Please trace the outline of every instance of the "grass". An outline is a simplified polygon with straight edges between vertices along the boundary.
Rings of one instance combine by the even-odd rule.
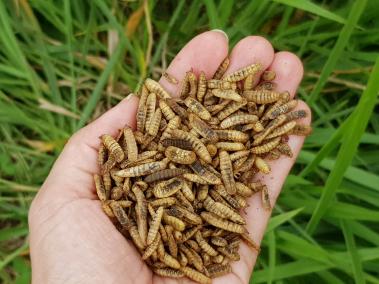
[[[137,88],[146,76],[158,77],[179,49],[193,36],[208,29],[221,28],[229,34],[231,47],[246,35],[259,34],[271,40],[276,50],[289,50],[301,56],[305,67],[305,76],[298,93],[301,99],[308,101],[313,111],[314,132],[306,141],[304,148],[285,185],[269,225],[251,283],[379,283],[379,166],[378,161],[379,151],[378,76],[379,8],[375,0],[321,1],[256,0],[252,1],[217,0],[169,1],[145,1],[87,0],[81,1],[9,0],[0,2],[0,244],[0,283],[30,283],[30,266],[27,241],[27,215],[30,202],[45,178],[68,137],[77,129],[91,121]]]

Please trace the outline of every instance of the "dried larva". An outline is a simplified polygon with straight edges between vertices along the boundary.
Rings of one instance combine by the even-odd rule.
[[[159,100],[159,108],[161,109],[162,113],[165,118],[165,119],[170,120],[174,118],[176,114],[174,112],[171,108],[167,103],[165,100]]]
[[[175,77],[166,71],[162,73],[162,75],[168,82],[172,84],[177,85],[179,82]]]
[[[237,92],[231,89],[222,90],[220,89],[213,89],[212,92],[213,95],[219,98],[225,99],[238,102],[241,102],[243,99]]]
[[[121,226],[127,227],[128,226],[130,222],[129,218],[124,210],[121,206],[121,205],[115,202],[111,202],[110,205],[111,208],[115,217],[116,217]]]
[[[163,214],[164,210],[164,207],[160,206],[152,217],[151,225],[150,226],[147,237],[147,245],[149,245],[153,242],[157,235]]]
[[[231,222],[220,217],[213,213],[204,211],[200,213],[203,220],[216,227],[219,228],[223,229],[227,231],[239,233],[241,234],[245,232],[245,228],[242,225]]]
[[[190,142],[186,140],[182,139],[168,138],[166,139],[161,141],[161,145],[162,143],[163,147],[167,147],[172,146],[186,150],[191,150],[192,148],[192,146]]]
[[[188,96],[189,90],[190,92],[189,77],[189,72],[186,72],[186,73],[181,83],[181,85],[179,93],[179,97],[183,99]]]
[[[170,255],[166,253],[165,253],[163,257],[160,260],[168,266],[175,269],[180,269],[180,264],[175,258]]]
[[[245,91],[244,92],[244,96],[249,102],[253,102],[259,104],[266,104],[273,103],[277,101],[281,98],[281,93],[273,91],[263,90],[247,90]]]
[[[121,170],[116,172],[116,175],[122,177],[134,177],[146,175],[156,172],[163,169],[167,167],[167,161],[163,160],[162,161],[152,162],[132,167]]]
[[[198,101],[201,102],[202,102],[207,90],[207,81],[205,73],[202,71],[201,70],[199,77],[198,83],[198,87],[196,95]]]
[[[113,219],[114,217],[115,219],[115,216],[110,205],[112,201],[108,200],[109,201],[105,201],[101,202],[101,205],[104,212],[108,217]]]
[[[181,189],[181,190],[183,194],[186,198],[188,201],[193,202],[195,199],[195,195],[188,183],[189,182],[183,181],[183,183]]]
[[[261,193],[262,197],[262,200],[263,208],[267,210],[271,210],[271,204],[269,194],[267,187],[268,186],[263,186]]]
[[[233,82],[235,82],[243,80],[249,75],[253,74],[254,75],[261,71],[262,69],[262,65],[258,63],[256,63],[245,67],[244,67],[227,75],[223,77],[223,80]]]
[[[196,282],[203,284],[211,284],[211,279],[202,273],[198,271],[187,266],[186,267],[182,267],[181,270],[187,277]]]
[[[138,149],[137,145],[132,129],[128,127],[125,127],[123,132],[124,134],[124,141],[127,147],[127,153],[128,161],[131,162],[137,161],[139,159],[138,154]]]
[[[141,258],[144,260],[145,260],[151,256],[157,249],[159,245],[160,239],[160,234],[156,234],[154,239],[151,242],[146,248],[144,253]]]
[[[296,110],[285,114],[286,118],[286,121],[288,121],[300,119],[305,118],[307,116],[307,112],[304,110]]]
[[[212,159],[205,145],[199,139],[188,133],[178,129],[173,129],[172,134],[173,136],[177,138],[186,140],[191,143],[193,149],[199,157],[205,161],[205,162],[209,163],[213,160]]]
[[[146,105],[146,113],[145,126],[145,130],[147,131],[152,121],[155,111],[157,102],[157,98],[155,93],[150,93],[147,98]]]
[[[216,191],[211,189],[210,194],[214,200],[215,199],[218,202],[228,205],[235,209],[237,209],[241,208],[240,204],[228,193],[223,185],[220,185],[216,187]]]
[[[132,191],[134,194],[136,198],[136,205],[135,209],[137,225],[138,231],[140,235],[141,239],[144,244],[146,244],[147,234],[148,231],[147,226],[147,202],[143,192],[139,186],[135,185],[132,186]]]
[[[217,114],[217,117],[220,121],[226,118],[230,115],[238,110],[247,104],[247,101],[244,97],[241,101],[237,102],[238,101],[233,101],[228,104],[224,109]]]
[[[174,229],[178,231],[182,231],[184,230],[186,226],[184,222],[178,218],[169,215],[165,213],[163,215],[163,219],[166,224],[171,225]]]
[[[199,230],[200,230],[201,226],[196,226],[194,227],[193,227],[183,232],[183,235],[182,242],[185,242],[193,237],[195,233]]]
[[[171,95],[165,90],[163,88],[159,83],[149,78],[148,77],[145,81],[145,85],[150,92],[152,93],[156,93],[160,98],[165,98],[163,99],[170,98],[171,98]]]
[[[242,151],[237,151],[233,153],[230,154],[230,158],[232,162],[240,159],[244,157],[247,157],[250,153],[250,151],[248,150],[240,150]]]
[[[208,151],[212,158],[216,156],[218,150],[216,146],[217,145],[211,144],[207,144],[209,145],[206,145]]]
[[[237,125],[244,124],[253,123],[257,121],[258,121],[258,117],[256,115],[246,114],[237,114],[230,116],[222,121],[220,125],[223,129],[229,128]]]
[[[229,259],[234,261],[238,261],[240,260],[240,256],[239,256],[238,252],[229,247],[218,247],[217,250],[219,252]]]
[[[218,254],[216,250],[209,244],[207,242],[203,237],[201,233],[201,232],[198,231],[195,235],[195,237],[196,241],[204,252],[211,256],[215,256]]]
[[[151,206],[156,207],[162,206],[163,207],[168,207],[173,205],[177,202],[175,198],[176,197],[168,197],[164,198],[156,199],[152,201],[150,201]]]
[[[293,153],[290,147],[287,143],[280,143],[277,147],[276,149],[281,153],[289,157],[293,157]]]
[[[190,165],[190,166],[193,171],[204,180],[209,184],[221,184],[221,180],[218,176],[213,173],[209,171],[197,160]]]
[[[267,70],[263,72],[262,76],[262,80],[267,81],[271,81],[275,79],[276,75],[275,71],[271,70]]]
[[[215,131],[205,122],[199,118],[195,115],[194,114],[190,114],[189,117],[189,121],[192,128],[193,129],[199,134],[203,137],[207,139],[210,143],[214,143],[217,142],[218,138],[218,137]]]
[[[214,79],[210,79],[212,80],[208,80],[207,85],[208,88],[213,89],[228,90],[230,89],[235,90],[237,86],[236,83],[232,82],[230,82],[222,80]]]
[[[228,129],[226,130],[215,130],[215,131],[219,138],[219,140],[227,140],[235,142],[243,142],[241,143],[248,141],[249,137],[248,134],[245,133],[241,131]]]
[[[167,169],[161,170],[152,174],[149,175],[143,180],[148,183],[159,181],[162,180],[166,180],[171,178],[179,176],[187,172],[188,172],[188,170],[180,168],[173,168],[171,169]]]
[[[293,135],[303,136],[307,136],[311,134],[312,132],[312,127],[308,125],[298,124],[296,124],[291,130],[288,134]]]
[[[182,271],[170,268],[156,268],[155,270],[154,268],[154,273],[155,273],[160,276],[174,278],[180,278],[184,277],[184,273]]]
[[[105,172],[102,177],[103,184],[105,189],[105,193],[107,197],[107,199],[109,198],[112,186],[112,182],[111,173],[109,172]]]
[[[172,178],[168,180],[160,182],[154,186],[153,191],[155,197],[159,198],[163,198],[171,196],[175,194],[182,187],[183,181],[177,178]]]
[[[187,72],[189,87],[189,91],[188,96],[195,98],[197,91],[197,78],[195,74],[191,71]]]
[[[191,182],[192,182],[203,185],[210,184],[200,176],[195,174],[190,173],[186,173],[182,175],[184,176],[183,177],[187,180]]]
[[[257,78],[255,75],[256,74],[251,74],[249,75],[245,78],[244,83],[243,89],[246,90],[252,90],[256,82]]]
[[[243,183],[239,182],[236,182],[236,186],[237,192],[238,194],[245,197],[249,197],[253,195],[255,192],[249,187]]]
[[[213,79],[221,79],[228,68],[230,63],[230,61],[229,57],[226,57],[221,63],[217,69],[213,76]]]
[[[202,220],[200,216],[195,213],[190,211],[185,208],[177,206],[176,206],[172,208],[174,208],[179,211],[182,215],[186,222],[194,225],[198,225],[202,224]]]
[[[229,263],[224,265],[220,264],[213,264],[209,266],[208,265],[207,269],[210,277],[213,278],[219,277],[230,273],[232,272],[232,269]]]
[[[193,151],[183,150],[183,149],[172,146],[170,146],[166,148],[165,153],[166,157],[171,161],[181,164],[189,164],[193,163],[196,159],[196,155]]]
[[[170,99],[165,101],[167,105],[171,108],[173,112],[177,114],[181,119],[185,119],[187,117],[187,113],[185,109],[178,104],[176,100],[172,99]]]
[[[117,187],[113,187],[111,191],[111,196],[110,196],[112,200],[117,200],[121,199],[122,196],[124,192],[122,188],[115,186]]]
[[[255,154],[262,154],[270,152],[273,149],[277,147],[280,142],[281,138],[279,137],[277,137],[265,143],[260,145],[261,146],[256,146],[252,148],[251,147],[251,152]]]
[[[286,118],[284,114],[279,116],[270,122],[263,131],[255,135],[254,136],[253,146],[258,145],[275,129],[284,123]]]
[[[98,150],[98,154],[97,161],[100,168],[102,168],[105,162],[106,162],[107,156],[107,150],[104,145],[104,144],[101,143]]]
[[[124,153],[121,147],[113,137],[109,135],[106,134],[101,136],[101,139],[104,145],[109,152],[109,156],[115,157],[114,158],[116,162],[121,162],[124,158]]]
[[[104,186],[103,181],[100,175],[96,174],[95,173],[94,178],[95,186],[98,197],[101,201],[105,201],[109,198],[107,198],[107,193]]]
[[[179,252],[178,256],[178,260],[182,267],[187,266],[188,262],[188,260],[184,253],[183,252]]]
[[[213,237],[211,237],[211,243],[216,246],[224,247],[228,245],[228,242],[223,237],[215,236]]]
[[[211,117],[211,115],[205,107],[199,102],[195,99],[191,97],[187,97],[184,101],[185,105],[189,108],[188,109],[204,120],[209,120]]]
[[[175,257],[176,258],[178,254],[178,247],[177,242],[176,242],[173,234],[174,230],[172,226],[171,225],[167,225],[164,227],[167,235],[167,243],[168,249],[171,255]]]
[[[296,126],[296,122],[294,121],[290,121],[286,123],[279,127],[278,127],[272,131],[269,135],[264,138],[267,139],[271,139],[277,137],[280,139],[282,138],[278,136],[283,136],[283,135],[288,133]]]
[[[245,149],[245,145],[239,142],[218,142],[214,145],[220,150],[227,151],[240,151]]]
[[[218,255],[214,257],[212,257],[212,262],[217,264],[221,264],[223,262],[224,258],[225,257],[221,254]]]
[[[241,215],[223,204],[218,202],[215,202],[212,198],[208,197],[204,200],[204,208],[208,211],[213,213],[220,217],[225,218],[237,223],[242,224],[246,224],[245,220],[241,217]]]
[[[187,242],[186,240],[186,245],[193,250],[198,253],[202,250],[201,249],[198,243],[196,242],[198,241],[192,240],[188,240]],[[199,232],[198,232],[194,235],[197,236],[195,235],[201,232]]]
[[[298,102],[297,100],[291,100],[277,107],[270,113],[269,118],[272,119],[276,118],[277,117],[281,114],[287,113],[288,112],[296,107]]]
[[[159,130],[159,128],[162,118],[162,113],[160,108],[157,108],[151,120],[150,124],[147,129],[147,133],[150,135],[155,137],[157,134]]]
[[[271,168],[270,167],[262,158],[258,157],[256,157],[255,160],[255,165],[258,169],[260,171],[265,174],[267,174],[271,172]]]
[[[141,132],[143,132],[144,131],[146,115],[146,103],[149,92],[145,85],[143,85],[141,89],[138,107],[137,112],[137,116],[136,114],[137,120],[137,130]]]
[[[244,232],[246,233],[244,233],[240,235],[245,243],[252,249],[259,252],[260,250],[260,248],[258,244],[254,242],[248,234],[248,233]]]

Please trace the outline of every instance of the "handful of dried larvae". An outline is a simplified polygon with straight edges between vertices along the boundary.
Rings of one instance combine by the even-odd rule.
[[[231,74],[223,76],[228,64],[227,58],[209,81],[202,72],[197,76],[190,70],[181,84],[180,98],[174,100],[158,82],[147,79],[141,89],[137,118],[137,130],[125,126],[116,138],[106,134],[102,136],[98,159],[101,173],[94,176],[97,193],[104,211],[114,222],[122,234],[133,241],[142,258],[157,275],[176,278],[186,277],[201,283],[210,283],[211,279],[231,272],[230,262],[240,260],[238,249],[242,240],[255,250],[259,250],[245,228],[246,221],[240,211],[248,205],[246,199],[254,194],[261,194],[263,207],[270,209],[269,189],[261,181],[253,181],[258,172],[265,174],[271,173],[267,159],[278,159],[282,154],[291,157],[291,149],[287,143],[289,134],[307,135],[312,131],[309,126],[299,124],[295,121],[308,115],[304,110],[293,110],[298,103],[287,94],[275,91],[274,71],[265,71],[262,77],[263,81],[255,87],[256,77],[261,68],[259,64],[250,65]]]

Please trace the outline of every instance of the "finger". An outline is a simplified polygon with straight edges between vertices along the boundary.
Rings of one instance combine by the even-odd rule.
[[[278,84],[277,91],[289,91],[293,97],[303,75],[303,67],[300,60],[294,54],[287,52],[277,52],[272,62],[268,69],[275,71],[276,75],[275,82]],[[304,141],[304,137],[294,136],[290,136],[288,143],[294,154],[292,158],[282,157],[278,160],[274,161],[268,161],[271,167],[271,173],[268,175],[257,175],[257,179],[262,180],[268,187],[272,206],[274,205],[284,182],[300,151]],[[260,192],[248,200],[250,206],[246,209],[246,220],[248,221],[247,228],[252,238],[256,243],[260,244],[268,221],[270,217],[271,213],[263,209]],[[239,264],[233,265],[233,270],[242,278],[248,280],[256,260],[257,252],[251,250],[243,243],[240,249],[241,258],[243,265]],[[303,102],[299,102],[297,109],[305,109],[309,115],[298,123],[311,124],[310,111],[307,105]]]
[[[273,82],[275,82],[277,86],[276,90],[280,92],[288,91],[291,95],[292,99],[294,97],[298,86],[302,80],[304,71],[302,62],[295,54],[285,51],[275,53],[274,60],[267,70],[272,70],[276,72],[276,76]]]
[[[118,131],[126,125],[135,127],[135,119],[138,102],[138,98],[131,94],[129,97],[123,100],[116,106],[88,125],[80,130],[71,137],[53,167],[41,190],[41,195],[47,188],[53,194],[59,194],[59,196],[64,196],[80,198],[95,198],[95,191],[93,187],[93,174],[98,172],[97,157],[97,151],[100,141],[99,136],[106,133],[115,136],[117,135]]]
[[[230,64],[227,70],[226,74],[229,74],[239,69],[255,63],[260,63],[262,66],[262,70],[257,74],[257,78],[259,78],[263,71],[268,68],[273,61],[274,57],[274,50],[270,42],[264,38],[260,36],[249,36],[239,41],[233,49],[230,55]]]
[[[228,54],[228,40],[227,36],[223,31],[217,30],[205,32],[195,37],[185,45],[172,61],[166,71],[166,72],[174,77],[181,82],[187,71],[193,70],[198,75],[202,70],[208,79],[212,77],[220,64]],[[164,77],[162,77],[159,82],[168,92],[177,97],[180,88],[180,84],[175,85],[171,83]]]

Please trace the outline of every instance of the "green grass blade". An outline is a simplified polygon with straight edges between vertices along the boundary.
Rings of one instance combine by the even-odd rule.
[[[326,83],[328,78],[332,72],[341,56],[343,51],[346,46],[355,27],[366,5],[367,0],[356,0],[350,12],[349,16],[345,25],[341,31],[339,36],[322,70],[320,77],[317,82],[309,97],[307,101],[310,106],[312,106],[319,96],[322,89]]]
[[[207,14],[209,18],[211,30],[212,29],[222,28],[220,24],[219,17],[218,15],[216,6],[213,0],[204,0],[204,1],[206,8]]]
[[[268,233],[272,231],[279,226],[284,223],[290,220],[297,215],[302,211],[302,208],[298,208],[300,209],[293,210],[289,212],[286,212],[276,216],[272,217],[270,220],[266,230],[266,233]]]
[[[354,278],[355,279],[355,283],[359,284],[363,284],[365,283],[361,262],[361,260],[357,252],[356,244],[355,241],[354,236],[351,230],[350,225],[348,221],[341,221],[341,225],[344,236],[347,249],[349,253],[352,265]]]
[[[376,79],[379,77],[379,59],[378,59],[370,76],[367,87],[359,101],[356,110],[356,115],[348,132],[346,133],[337,157],[334,169],[331,172],[326,182],[322,195],[312,216],[307,226],[307,231],[313,233],[322,217],[326,211],[334,197],[335,192],[341,181],[346,170],[353,159],[360,141],[361,136],[363,134],[375,105],[376,98],[379,91],[379,80]]]
[[[340,16],[310,1],[306,0],[271,0],[274,2],[280,3],[288,6],[303,10],[319,16],[339,23],[344,24],[346,23],[346,20]]]

